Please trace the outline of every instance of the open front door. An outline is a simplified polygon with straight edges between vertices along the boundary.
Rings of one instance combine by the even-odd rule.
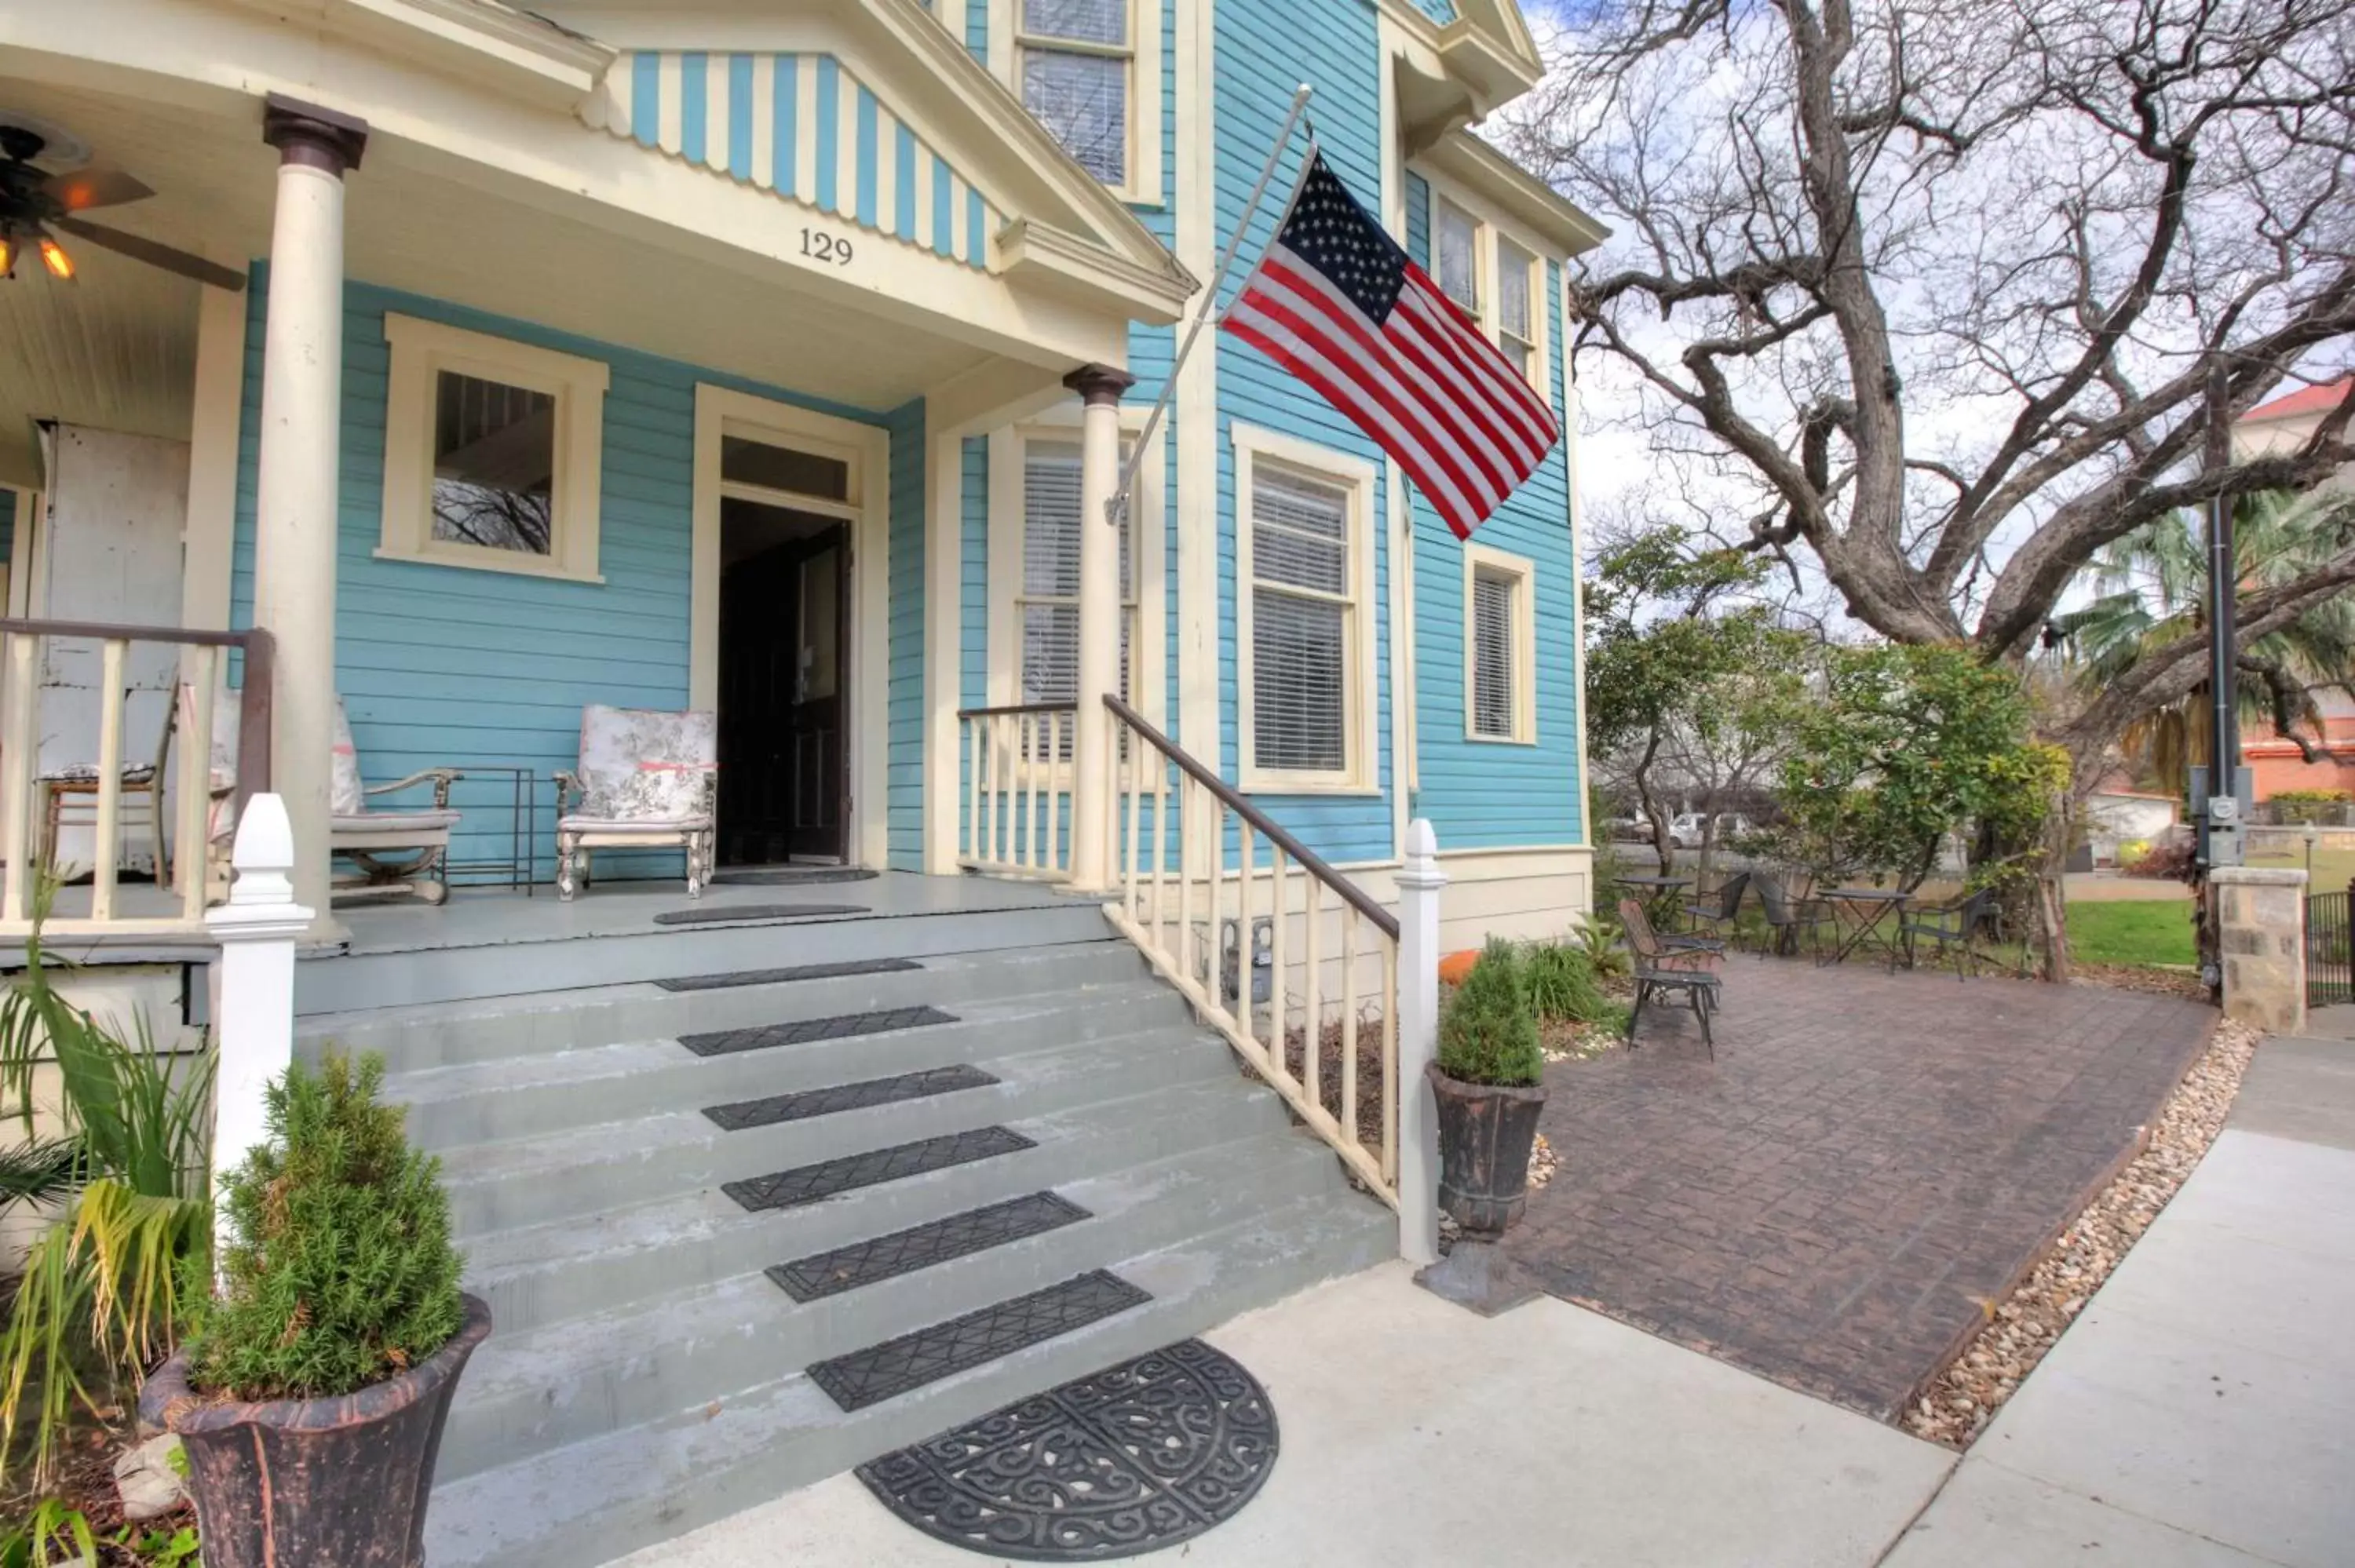
[[[766,865],[798,859],[839,862],[847,858],[843,686],[847,524],[823,515],[730,496],[724,505],[720,639],[719,858],[724,865]]]

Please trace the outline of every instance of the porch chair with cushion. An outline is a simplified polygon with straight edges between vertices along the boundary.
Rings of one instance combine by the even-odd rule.
[[[343,702],[337,697],[331,777],[330,850],[333,855],[349,860],[357,871],[333,882],[336,894],[373,895],[409,893],[434,906],[445,902],[449,892],[443,877],[450,838],[462,815],[448,805],[452,784],[464,775],[447,767],[422,769],[400,779],[376,786],[366,786]],[[430,783],[432,789],[432,806],[371,808],[369,800]]]
[[[1618,908],[1633,963],[1636,991],[1626,1030],[1626,1042],[1634,1050],[1637,1026],[1646,1003],[1658,998],[1681,994],[1698,1020],[1710,1060],[1715,1059],[1710,1017],[1719,1005],[1722,980],[1714,970],[1722,955],[1722,944],[1670,948],[1656,934],[1640,902],[1632,898],[1622,898]]]
[[[697,897],[712,875],[717,774],[716,715],[709,711],[634,710],[591,704],[583,709],[578,771],[559,771],[558,873],[559,897],[569,901],[589,878],[589,854],[598,849],[683,849],[688,896]]]
[[[164,885],[172,879],[165,831],[166,778],[178,715],[175,705],[167,701],[160,735],[152,760],[124,764],[119,773],[118,825],[144,829],[156,882]],[[64,827],[96,827],[101,776],[97,763],[70,764],[42,773],[37,781],[43,813],[40,864],[56,871],[59,833]],[[118,838],[118,854],[128,846],[127,835]]]
[[[1982,889],[1956,901],[1909,913],[1900,923],[1900,937],[1908,969],[1916,967],[1919,944],[1931,944],[1933,964],[1953,960],[1958,980],[1977,973],[1979,959],[1976,939],[1981,928],[1991,924],[1996,912],[1992,890]]]

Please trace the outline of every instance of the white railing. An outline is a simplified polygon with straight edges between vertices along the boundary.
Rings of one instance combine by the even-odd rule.
[[[214,632],[49,620],[0,620],[0,941],[18,940],[31,930],[44,876],[73,876],[76,884],[59,888],[45,930],[59,938],[201,936],[210,891],[215,800],[234,791],[240,800],[268,787],[271,683],[270,638],[263,631]],[[127,884],[122,879],[127,798],[133,797],[154,860],[153,884]],[[155,728],[137,737],[125,733],[134,691],[152,675]],[[237,711],[224,714],[217,698],[231,652],[244,653],[243,690]],[[236,737],[233,768],[215,768],[216,733],[233,721]],[[87,853],[63,853],[58,842],[66,831],[89,833]]]
[[[960,747],[966,790],[958,864],[983,873],[1053,881],[1068,880],[1076,707],[1064,704],[986,707],[960,711]]]
[[[1409,898],[1432,897],[1409,912],[1403,949],[1401,921],[1117,698],[1109,698],[1109,845],[1115,880],[1107,916],[1369,1188],[1401,1213],[1402,1253],[1428,1262],[1436,1238],[1429,1097],[1422,1075],[1435,1030],[1436,870],[1428,883],[1401,876]],[[1430,984],[1411,983],[1427,968]]]

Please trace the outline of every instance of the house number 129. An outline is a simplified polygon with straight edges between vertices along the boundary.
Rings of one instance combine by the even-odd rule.
[[[846,266],[853,260],[853,248],[850,239],[805,227],[801,230],[801,253],[820,262]]]

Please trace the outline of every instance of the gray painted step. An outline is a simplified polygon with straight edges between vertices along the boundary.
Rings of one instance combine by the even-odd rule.
[[[596,986],[521,998],[479,999],[309,1016],[298,1023],[298,1049],[313,1061],[325,1045],[382,1054],[395,1073],[926,1003],[947,1007],[1136,981],[1147,971],[1126,943],[1100,938],[1043,947],[924,959],[921,969],[694,992],[667,992],[649,983]]]
[[[1089,1212],[1084,1220],[806,1303],[797,1303],[762,1273],[743,1274],[697,1289],[675,1290],[619,1308],[523,1331],[501,1330],[477,1352],[461,1386],[440,1463],[449,1478],[658,1417],[1076,1275],[1239,1223],[1252,1214],[1347,1195],[1338,1165],[1321,1147],[1294,1137],[1257,1137],[1062,1184],[1053,1191]]]
[[[650,1422],[454,1479],[437,1489],[428,1527],[428,1556],[437,1568],[570,1568],[608,1561],[983,1414],[1002,1404],[1214,1326],[1236,1312],[1375,1262],[1395,1250],[1395,1220],[1380,1206],[1349,1192],[1283,1209],[1116,1263],[1114,1272],[1153,1294],[1150,1302],[850,1415],[798,1372]]]
[[[647,921],[644,929],[556,940],[507,942],[460,948],[348,954],[298,964],[295,1005],[299,1015],[549,992],[708,972],[887,957],[914,958],[1103,939],[1107,927],[1097,906],[1074,900],[1069,905],[955,913],[852,916],[743,927],[663,927]]]
[[[491,1304],[501,1336],[740,1276],[756,1275],[770,1264],[903,1229],[1019,1192],[1062,1186],[1256,1135],[1280,1146],[1310,1142],[1291,1132],[1274,1093],[1242,1082],[1230,1070],[1220,1075],[1007,1122],[1036,1147],[996,1158],[861,1190],[825,1202],[794,1209],[749,1212],[713,1187],[531,1227],[502,1231],[464,1242],[468,1287]]]

